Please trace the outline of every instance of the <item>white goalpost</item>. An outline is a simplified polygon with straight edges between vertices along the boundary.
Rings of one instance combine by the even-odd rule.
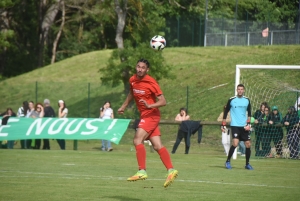
[[[252,110],[252,115],[256,109],[258,110],[262,102],[268,102],[272,106],[276,105],[276,107],[279,107],[282,112],[283,117],[285,115],[288,107],[294,105],[300,95],[300,66],[292,65],[236,65],[235,84],[234,92],[236,96],[236,89],[237,85],[241,83],[245,85],[245,96],[249,97],[251,102]],[[237,150],[234,151],[233,159],[237,159]],[[283,142],[285,147],[284,150],[288,153],[287,143]],[[255,135],[251,135],[252,140]],[[274,153],[274,146],[272,150]]]

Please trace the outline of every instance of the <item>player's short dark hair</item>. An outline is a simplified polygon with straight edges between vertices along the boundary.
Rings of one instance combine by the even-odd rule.
[[[137,63],[142,62],[146,64],[148,68],[150,68],[150,64],[149,61],[143,58],[142,58],[138,60]]]
[[[238,83],[237,88],[239,87],[243,87],[245,90],[245,86],[243,84],[239,84]]]

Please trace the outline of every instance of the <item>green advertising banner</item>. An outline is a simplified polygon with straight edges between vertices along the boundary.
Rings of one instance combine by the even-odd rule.
[[[84,118],[35,118],[37,119],[29,118],[22,118],[10,117],[8,120],[7,125],[0,126],[0,141],[6,140],[41,139],[57,139],[76,140],[97,139],[101,139],[108,140],[116,144],[119,144],[120,140],[127,129],[130,122],[130,119],[106,119]]]

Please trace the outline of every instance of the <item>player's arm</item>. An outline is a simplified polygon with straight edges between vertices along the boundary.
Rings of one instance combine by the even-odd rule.
[[[145,107],[150,108],[158,108],[166,105],[166,100],[165,98],[162,94],[157,96],[157,100],[156,102],[152,104],[148,104],[144,99],[139,100],[139,102],[143,102],[145,106]]]
[[[251,104],[249,99],[249,103],[247,109],[248,116],[247,123],[250,122],[251,116]]]
[[[118,113],[123,114],[124,112],[124,111],[128,105],[133,99],[133,96],[131,90],[130,91],[127,96],[124,102],[120,108],[118,109]]]
[[[226,107],[223,114],[223,123],[224,121],[226,125],[226,119],[231,106],[230,104],[231,100],[230,98],[227,103]]]

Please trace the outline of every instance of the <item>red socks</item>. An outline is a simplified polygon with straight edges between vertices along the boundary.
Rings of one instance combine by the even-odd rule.
[[[135,145],[136,152],[136,156],[139,168],[139,170],[143,169],[146,170],[146,151],[144,145],[145,144],[140,144],[136,146]]]
[[[165,147],[162,147],[162,148],[158,150],[158,154],[159,154],[161,159],[163,163],[167,169],[168,170],[173,168],[173,167],[169,153]]]
[[[135,145],[136,152],[136,156],[139,168],[139,170],[143,169],[146,170],[146,151],[144,145],[145,144],[140,144],[136,146]],[[168,170],[173,168],[173,167],[169,153],[165,147],[163,147],[157,151],[160,156],[161,160],[167,169]]]

